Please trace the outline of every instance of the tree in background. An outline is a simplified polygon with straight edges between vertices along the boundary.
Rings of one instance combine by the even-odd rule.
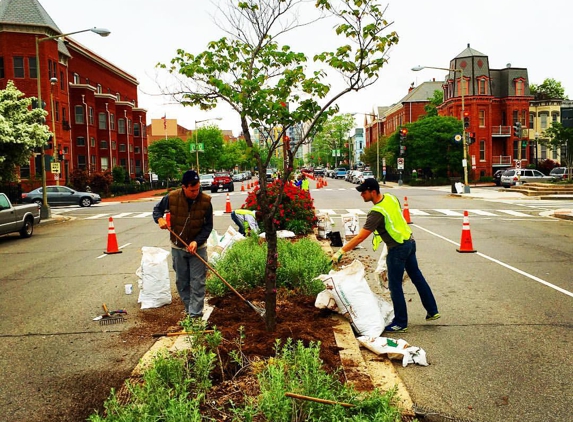
[[[322,151],[326,151],[327,155],[325,158],[329,161],[324,162],[323,164],[329,163],[333,167],[339,167],[340,163],[346,158],[343,157],[349,157],[349,149],[348,145],[349,133],[355,126],[355,121],[352,114],[341,114],[330,117],[324,124],[321,129],[314,138],[313,144],[313,148]],[[335,152],[339,152],[339,156],[335,156]]]
[[[542,84],[538,85],[530,84],[530,91],[532,95],[534,95],[536,100],[555,99],[568,99],[562,86],[561,83],[552,78],[546,78]]]
[[[189,148],[187,148],[185,142],[178,138],[167,139],[155,141],[149,145],[148,150],[149,162],[149,166],[152,171],[157,174],[159,178],[167,180],[167,187],[169,187],[169,181],[179,179],[184,171],[192,167],[190,165],[191,159],[189,153]]]
[[[409,173],[414,169],[421,169],[425,174],[429,174],[435,177],[447,177],[453,174],[460,174],[463,170],[461,166],[463,151],[461,142],[454,142],[454,136],[462,132],[461,122],[454,117],[434,116],[423,119],[405,126],[408,131],[406,140],[401,144],[407,146],[403,156],[405,164],[405,172]],[[390,162],[394,164],[399,156],[400,144],[399,130],[389,138],[384,153],[386,157],[391,156]]]
[[[191,151],[190,144],[203,144],[204,147],[203,152],[199,152],[191,153],[191,158],[193,166],[196,170],[196,162],[198,157],[199,163],[199,171],[205,173],[210,169],[228,169],[223,163],[220,163],[220,156],[224,145],[223,136],[221,129],[214,125],[209,125],[198,128],[191,138],[187,139],[187,151]]]
[[[30,97],[26,98],[22,92],[18,90],[13,81],[8,81],[6,89],[0,91],[0,179],[4,181],[17,181],[15,170],[17,166],[28,165],[34,149],[45,146],[52,134],[44,123],[47,112],[40,109],[29,109],[34,98]]]
[[[291,174],[294,154],[302,144],[310,142],[326,120],[338,111],[337,103],[346,94],[364,89],[377,81],[379,72],[387,61],[386,56],[389,48],[398,42],[397,33],[387,31],[389,24],[384,17],[384,11],[375,0],[316,0],[314,10],[307,0],[255,0],[235,1],[229,0],[218,5],[223,15],[217,23],[228,35],[209,44],[206,51],[194,55],[179,49],[170,66],[169,71],[180,76],[180,91],[171,93],[182,105],[197,106],[204,110],[212,109],[220,102],[226,103],[239,115],[243,135],[257,162],[260,186],[257,200],[263,215],[263,225],[268,246],[266,272],[265,319],[267,330],[274,331],[276,324],[276,275],[278,264],[275,216],[284,197],[284,189],[271,199],[268,193],[265,175],[271,160],[283,150],[282,183],[288,181]],[[279,39],[295,31],[299,32],[327,17],[336,35],[342,39],[341,44],[332,51],[313,53],[313,70],[309,69],[307,55],[292,50],[287,44],[279,44]],[[305,131],[290,149],[284,144],[288,128],[304,124]],[[256,142],[252,134],[256,129],[261,136],[260,150],[254,148]],[[328,35],[323,28],[317,28],[323,40],[328,40]],[[339,82],[341,87],[339,91],[332,90]],[[328,75],[327,68],[334,70],[334,75]],[[315,43],[307,43],[311,49]]]
[[[544,131],[543,135],[549,138],[547,139],[542,139],[538,141],[543,145],[544,145],[559,149],[561,165],[565,166],[569,169],[568,174],[569,181],[571,178],[571,169],[573,166],[573,128],[564,127],[561,122],[552,122],[551,127]]]
[[[443,103],[443,91],[439,90],[435,90],[432,97],[428,98],[429,102],[424,107],[425,113],[427,113],[419,118],[422,119],[427,117],[431,117],[438,116],[438,111],[437,107]]]

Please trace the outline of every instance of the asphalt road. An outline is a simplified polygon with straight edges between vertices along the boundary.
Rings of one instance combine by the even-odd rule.
[[[410,332],[402,335],[409,343],[426,349],[431,366],[402,368],[395,364],[415,403],[446,415],[478,421],[570,421],[571,388],[573,384],[573,363],[569,349],[573,341],[573,279],[571,273],[573,222],[545,217],[540,213],[566,204],[510,198],[477,199],[452,197],[443,189],[391,188],[398,198],[408,197],[421,268],[434,290],[443,318],[430,324],[424,321],[424,311],[411,285],[406,286],[410,317]],[[151,343],[133,347],[122,347],[120,333],[129,326],[117,325],[104,329],[90,319],[101,313],[101,303],[135,312],[137,296],[124,294],[125,283],[136,283],[135,273],[141,258],[141,246],[169,247],[167,237],[151,222],[152,201],[128,203],[108,203],[88,208],[66,207],[53,210],[55,214],[72,218],[68,221],[37,227],[33,238],[26,240],[12,236],[0,238],[0,374],[0,421],[41,420],[43,409],[72,406],[75,398],[44,395],[46,391],[84,375],[87,384],[97,388],[105,378],[129,373]],[[312,191],[316,208],[331,213],[338,223],[341,213],[359,211],[362,221],[371,204],[364,204],[351,183],[329,179],[329,187]],[[470,209],[470,223],[475,255],[455,252],[461,236],[462,212]],[[213,195],[216,230],[221,234],[232,223],[225,211],[226,192]],[[113,215],[121,254],[105,256],[108,217]],[[228,198],[234,210],[242,204],[246,195],[238,189]],[[368,245],[352,254],[378,257]]]

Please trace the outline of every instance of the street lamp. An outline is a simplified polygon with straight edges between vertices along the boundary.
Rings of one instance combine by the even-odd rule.
[[[465,95],[465,86],[463,72],[463,68],[449,68],[426,66],[417,66],[412,68],[413,71],[419,71],[424,69],[428,69],[443,70],[450,72],[460,72],[460,81],[461,113],[461,117],[460,119],[463,123],[464,119],[465,105],[464,99]],[[463,157],[464,183],[464,193],[470,193],[470,189],[468,180],[467,157],[467,146],[466,131],[464,127],[462,133]]]
[[[41,68],[39,49],[39,44],[44,41],[62,38],[71,35],[86,32],[93,32],[103,37],[107,37],[110,33],[108,29],[94,27],[92,28],[58,35],[39,38],[37,35],[35,39],[36,63],[37,95],[37,105],[39,108],[43,108],[42,104],[41,87],[41,81],[40,79],[41,75],[40,66]],[[47,201],[46,180],[45,151],[42,145],[41,152],[42,186],[42,194],[41,219],[47,219],[51,217],[51,211]],[[54,133],[54,143],[53,148],[55,148],[55,133],[54,120],[52,123],[52,129]],[[54,114],[52,106],[52,116]]]
[[[195,120],[195,142],[196,162],[196,166],[198,175],[200,173],[199,162],[199,156],[198,141],[198,137],[197,124],[213,120],[222,120],[222,118],[221,117],[217,117],[215,118],[211,118],[200,120]]]

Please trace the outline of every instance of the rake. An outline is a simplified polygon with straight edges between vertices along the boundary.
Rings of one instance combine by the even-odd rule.
[[[262,308],[258,307],[245,298],[234,288],[207,262],[200,256],[198,254],[194,253],[197,258],[206,265],[206,267],[216,275],[224,284],[244,302],[262,317],[264,317],[266,310]],[[167,227],[170,233],[174,235],[187,249],[189,248],[188,244],[184,241],[169,227]]]
[[[105,303],[102,306],[105,313],[93,320],[99,320],[99,324],[102,325],[109,325],[121,323],[124,323],[126,320],[122,314],[123,312],[116,314],[112,315],[109,311]]]

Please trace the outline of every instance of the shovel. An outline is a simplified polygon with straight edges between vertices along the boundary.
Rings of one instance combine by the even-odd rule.
[[[262,308],[258,307],[245,298],[234,288],[207,262],[200,256],[195,253],[195,255],[200,261],[204,263],[206,267],[216,275],[224,284],[244,302],[262,317],[264,317],[266,310]],[[188,250],[188,244],[184,241],[168,226],[167,228],[171,234],[173,234]]]

